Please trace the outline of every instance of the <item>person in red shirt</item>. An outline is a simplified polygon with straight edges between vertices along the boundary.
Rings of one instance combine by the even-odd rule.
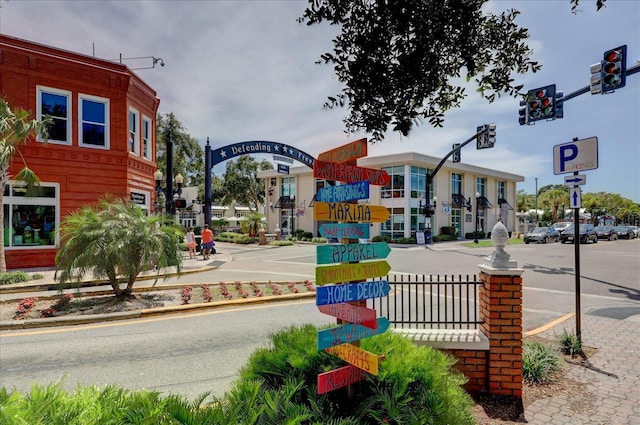
[[[205,260],[209,259],[209,256],[211,253],[215,244],[213,237],[213,233],[210,229],[208,224],[205,225],[204,229],[201,234],[202,250],[203,259]]]

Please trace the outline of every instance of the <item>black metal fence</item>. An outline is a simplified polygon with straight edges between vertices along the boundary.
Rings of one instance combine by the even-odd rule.
[[[457,276],[451,275],[391,275],[386,277],[391,288],[387,297],[367,300],[367,307],[376,309],[379,316],[387,317],[393,326],[397,328],[436,329],[477,329],[480,323],[478,289],[482,282],[477,279],[476,275]]]

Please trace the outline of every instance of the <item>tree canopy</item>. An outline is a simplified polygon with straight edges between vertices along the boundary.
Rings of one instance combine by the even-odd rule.
[[[194,186],[203,185],[204,181],[204,152],[197,139],[190,136],[182,124],[173,113],[163,115],[159,114],[157,117],[157,159],[158,167],[166,176],[166,155],[167,137],[171,136],[174,150],[173,155],[173,175],[181,173],[185,179],[184,186]]]
[[[273,169],[273,165],[268,160],[263,160],[258,163],[253,157],[246,155],[242,155],[236,160],[229,160],[226,165],[226,170],[223,179],[224,196],[222,200],[223,204],[228,205],[234,201],[247,206],[253,211],[257,211],[258,205],[264,204],[265,181],[257,177],[258,171]]]
[[[373,141],[381,141],[388,127],[405,135],[422,120],[428,120],[431,126],[443,126],[445,111],[458,107],[466,96],[464,84],[474,78],[482,96],[490,102],[504,93],[518,97],[523,86],[515,82],[511,75],[537,71],[542,67],[530,58],[534,51],[525,43],[530,33],[513,22],[520,12],[511,9],[500,14],[483,13],[481,9],[486,0],[451,1],[433,0],[403,0],[391,2],[384,0],[309,0],[310,4],[299,21],[311,25],[327,22],[341,27],[341,33],[333,39],[334,51],[322,54],[319,63],[333,64],[337,79],[346,86],[335,96],[330,96],[324,106],[328,108],[348,106],[349,111],[344,121],[348,131],[363,130],[371,134]]]

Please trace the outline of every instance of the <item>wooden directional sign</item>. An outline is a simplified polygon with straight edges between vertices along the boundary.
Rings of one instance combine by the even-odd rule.
[[[320,226],[319,231],[321,236],[327,238],[334,238],[339,239],[343,238],[358,239],[370,239],[370,225],[365,223],[344,223],[340,224],[336,223],[325,223]]]
[[[373,329],[377,328],[376,316],[377,316],[376,310],[361,306],[345,303],[322,305],[318,306],[319,311],[337,318],[350,322],[350,323],[362,325]]]
[[[316,305],[320,306],[325,305],[342,303],[382,297],[386,296],[390,290],[390,286],[386,280],[376,280],[378,281],[359,282],[355,283],[325,286],[320,286],[316,287]]]
[[[333,180],[350,183],[368,180],[371,185],[387,186],[390,182],[390,176],[386,171],[379,169],[375,169],[360,167],[344,163],[326,162],[317,159],[314,161],[313,172],[314,177],[327,180]]]
[[[384,333],[388,328],[390,324],[389,320],[384,317],[377,318],[378,327],[377,329],[373,329],[360,325],[352,324],[340,325],[336,327],[318,331],[317,336],[317,345],[319,350],[325,349],[334,346],[350,342],[358,341],[365,338]]]
[[[354,244],[338,244],[316,245],[317,264],[343,263],[386,258],[390,252],[390,248],[386,242],[374,242],[376,243]]]
[[[383,206],[379,206],[364,204],[334,203],[318,202],[314,204],[314,220],[336,221],[359,222],[385,222],[390,216],[389,210]]]
[[[318,202],[344,202],[362,199],[369,199],[369,181],[362,181],[353,183],[325,187],[318,190],[316,198]]]
[[[378,375],[379,365],[379,356],[351,344],[342,344],[337,346],[328,348],[327,352],[336,356],[348,363],[373,375]]]
[[[318,160],[339,163],[346,162],[367,156],[367,138],[363,138],[339,147],[326,152],[320,153],[317,158]]]
[[[347,365],[347,366],[319,374],[317,378],[317,393],[321,394],[347,386],[363,380],[367,377],[366,372],[352,365]]]
[[[369,278],[386,276],[391,268],[387,261],[383,261],[362,262],[352,264],[348,263],[330,266],[320,266],[316,267],[316,285],[320,286],[329,283],[337,283],[363,280]]]

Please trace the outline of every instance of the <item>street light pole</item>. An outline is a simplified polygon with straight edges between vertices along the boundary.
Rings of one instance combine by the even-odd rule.
[[[479,203],[480,193],[476,191],[475,195],[476,199],[476,208],[475,227],[475,236],[474,243],[478,244],[479,243],[478,236],[478,231],[479,211]]]

